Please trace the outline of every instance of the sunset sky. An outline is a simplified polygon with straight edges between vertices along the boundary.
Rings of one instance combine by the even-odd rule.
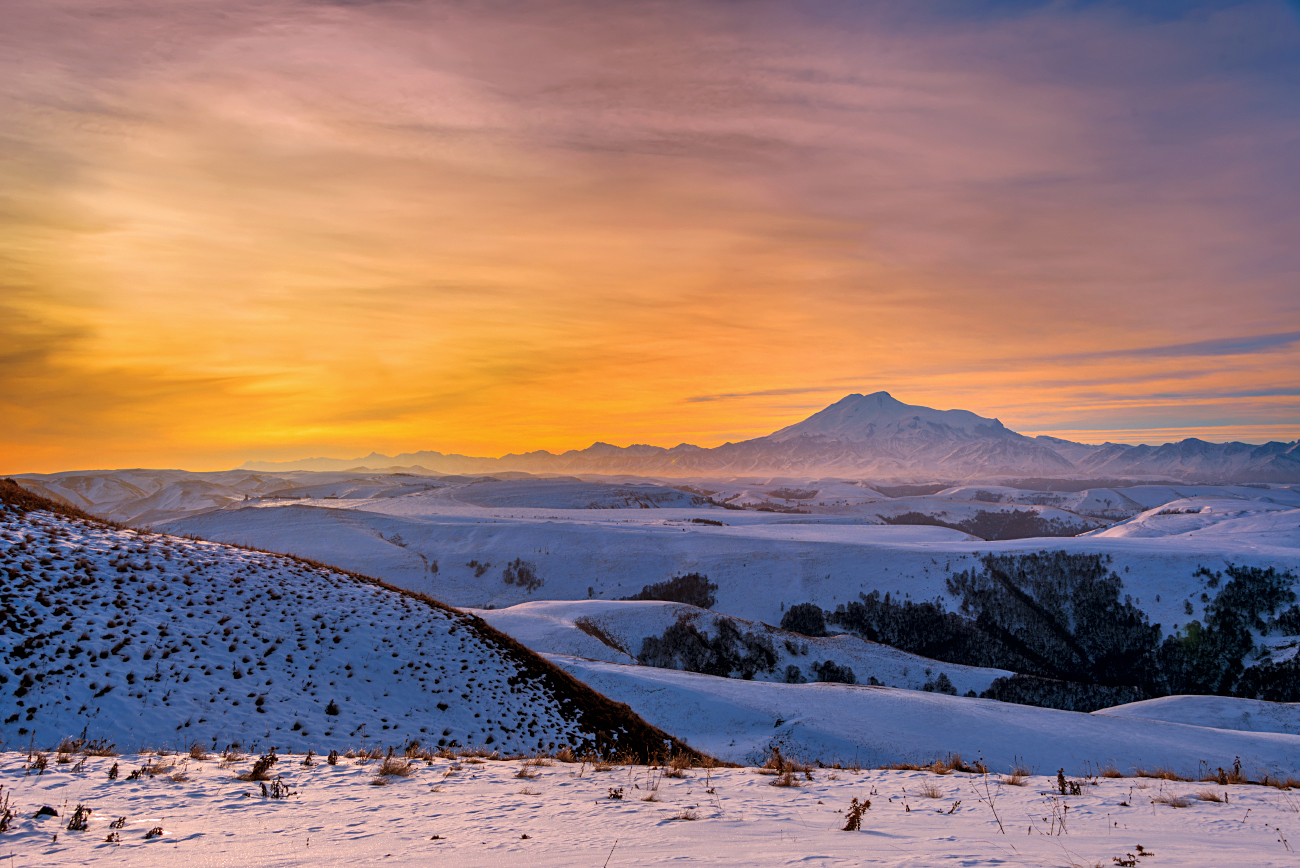
[[[220,469],[248,460],[432,450],[480,455],[587,447],[591,442],[713,445],[772,432],[852,392],[884,390],[909,403],[970,409],[1019,430],[1087,441],[1293,440],[1300,436],[1300,9],[1285,2],[575,2],[5,0],[0,52],[0,473],[136,466]]]

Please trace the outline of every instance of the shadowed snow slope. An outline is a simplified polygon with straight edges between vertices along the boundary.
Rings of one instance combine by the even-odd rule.
[[[575,655],[608,662],[635,664],[646,638],[659,636],[680,619],[695,626],[702,634],[717,636],[719,622],[727,622],[739,634],[752,634],[767,642],[773,654],[771,667],[751,673],[754,680],[784,682],[791,665],[808,681],[819,680],[812,666],[829,660],[840,667],[849,667],[860,685],[873,677],[886,686],[918,689],[942,673],[948,676],[958,693],[985,691],[994,679],[1013,674],[1005,670],[964,666],[936,661],[847,634],[823,637],[810,637],[683,604],[653,601],[586,601],[564,602],[542,601],[493,610],[472,610],[474,614],[538,653]]]
[[[35,500],[7,481],[0,481],[0,568],[8,575],[0,599],[0,717],[4,741],[49,744],[82,732],[127,746],[184,746],[193,742],[321,750],[419,740],[426,744],[490,745],[508,751],[529,751],[561,744],[623,747],[643,754],[662,750],[666,736],[473,617],[338,569],[219,544],[117,529]]]
[[[1141,701],[1099,710],[1093,714],[1152,720],[1249,732],[1287,733],[1300,736],[1300,704],[1268,702],[1231,697],[1190,695],[1176,695]]]
[[[1152,720],[1062,711],[907,690],[830,684],[789,685],[727,679],[670,670],[598,662],[557,656],[550,658],[599,691],[629,705],[652,724],[667,725],[698,748],[720,758],[743,763],[757,763],[773,744],[803,759],[876,765],[900,761],[925,762],[957,752],[970,761],[981,756],[993,769],[1008,769],[1020,762],[1042,771],[1063,768],[1074,775],[1112,763],[1123,771],[1159,766],[1190,774],[1204,761],[1210,768],[1229,767],[1238,755],[1251,776],[1300,775],[1300,736],[1269,733],[1245,733]]]

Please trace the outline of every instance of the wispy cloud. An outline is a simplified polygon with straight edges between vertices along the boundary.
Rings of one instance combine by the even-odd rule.
[[[884,388],[913,403],[965,407],[1041,429],[1087,412],[1110,426],[1136,401],[1167,415],[1170,394],[1222,395],[1245,426],[1300,421],[1284,385],[1300,365],[1297,137],[1300,133],[1300,34],[1289,10],[1271,2],[1168,4],[1155,16],[1142,4],[806,4],[666,1],[651,7],[572,0],[519,4],[105,0],[89,3],[11,0],[0,33],[0,284],[19,314],[0,324],[0,397],[7,398],[0,464],[19,470],[165,462],[218,467],[266,451],[400,452],[427,447],[478,454],[614,442],[717,442],[774,431],[820,400]],[[1209,424],[1223,409],[1195,411]]]
[[[1167,345],[1116,349],[1087,353],[1080,353],[1059,357],[1064,360],[1115,358],[1168,358],[1185,357],[1246,355],[1288,348],[1300,342],[1300,331],[1294,331],[1232,338],[1211,339],[1200,341]]]
[[[749,391],[751,392],[728,393],[692,396],[684,399],[688,402],[708,402],[757,397],[784,396],[789,395],[819,393],[836,393],[842,390],[835,387],[796,387]]]

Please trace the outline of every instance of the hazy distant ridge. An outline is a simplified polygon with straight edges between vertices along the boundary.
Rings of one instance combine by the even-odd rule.
[[[1108,476],[1173,478],[1191,481],[1300,483],[1300,440],[1256,445],[1237,442],[1211,443],[1194,438],[1153,447],[1109,443],[1090,445],[1044,436],[1032,438],[1010,430],[999,421],[964,410],[939,410],[902,403],[884,391],[868,395],[852,394],[800,422],[760,438],[708,448],[684,444],[668,448],[646,445],[620,447],[602,443],[556,455],[542,450],[493,458],[424,451],[387,456],[376,453],[357,459],[312,458],[286,462],[247,461],[242,468],[253,470],[337,470],[358,467],[418,466],[444,473],[519,471],[535,473],[619,473],[673,476],[770,474],[870,476],[877,479]]]

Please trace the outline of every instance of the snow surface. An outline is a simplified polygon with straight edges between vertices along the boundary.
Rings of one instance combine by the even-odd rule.
[[[1092,532],[1089,536],[1107,538],[1176,538],[1180,541],[1218,541],[1231,542],[1239,546],[1283,546],[1300,549],[1300,507],[1261,500],[1244,500],[1207,497],[1193,497],[1176,500],[1146,511],[1133,518],[1106,529]]]
[[[1260,532],[1250,521],[1225,522],[1214,532],[1139,537],[1107,532],[1077,537],[986,542],[943,527],[869,525],[855,515],[802,515],[702,508],[593,510],[569,508],[485,508],[457,501],[455,485],[427,493],[365,501],[325,501],[216,511],[169,523],[169,531],[304,555],[372,575],[457,606],[502,608],[534,600],[618,599],[677,574],[700,571],[719,586],[715,611],[777,625],[785,607],[811,601],[828,610],[873,590],[916,599],[947,598],[946,581],[952,573],[978,566],[980,555],[1052,549],[1109,556],[1127,595],[1168,633],[1193,618],[1203,618],[1205,579],[1194,575],[1200,566],[1221,571],[1228,563],[1300,571],[1300,538],[1281,527]],[[502,581],[503,565],[518,558],[533,562],[545,584],[532,593]],[[1280,522],[1291,513],[1265,501],[1232,500],[1238,510],[1260,503],[1264,520]],[[975,509],[985,503],[949,500]],[[1278,489],[1256,492],[1277,500]],[[491,565],[481,572],[470,563]]]
[[[814,770],[795,787],[771,787],[774,778],[748,769],[692,769],[675,779],[644,767],[615,767],[605,771],[564,763],[533,768],[536,778],[521,780],[517,761],[456,762],[441,759],[385,786],[372,786],[376,765],[300,766],[301,757],[284,756],[275,769],[296,795],[281,800],[263,799],[257,786],[234,779],[252,764],[248,757],[224,769],[218,761],[149,757],[89,758],[83,767],[52,762],[44,775],[24,775],[25,754],[0,753],[0,779],[15,808],[14,828],[0,836],[4,855],[15,868],[111,864],[166,868],[176,865],[343,866],[387,864],[474,866],[656,866],[666,864],[797,866],[1112,866],[1114,858],[1142,854],[1141,866],[1294,866],[1300,823],[1294,794],[1259,786],[1217,786],[1145,779],[1085,779],[1079,796],[1059,796],[1051,769],[1012,787],[998,775],[936,774],[922,771]],[[183,782],[164,775],[127,781],[125,773],[147,763],[184,769]],[[858,832],[842,832],[850,798],[871,801]],[[66,831],[67,820],[78,803],[93,809],[85,832]],[[1154,800],[1186,795],[1187,807],[1175,808]],[[33,818],[42,804],[58,809],[60,817]],[[120,844],[104,841],[121,817]],[[116,762],[124,774],[108,781],[107,769]],[[1203,789],[1227,802],[1196,800]],[[622,789],[623,799],[608,798],[612,789]],[[156,826],[162,836],[144,838]]]
[[[995,768],[1010,768],[1020,761],[1040,770],[1063,767],[1073,775],[1113,765],[1126,772],[1136,768],[1166,767],[1188,775],[1203,768],[1229,767],[1238,755],[1253,776],[1300,776],[1300,735],[1242,732],[1129,717],[1097,715],[892,688],[830,684],[791,685],[729,679],[653,667],[621,665],[555,655],[549,658],[608,697],[627,704],[648,722],[671,731],[691,745],[723,760],[756,763],[776,744],[789,754],[826,762],[856,762],[872,766],[903,761],[927,763],[951,753],[983,758]]]
[[[1230,697],[1189,695],[1176,695],[1140,701],[1093,712],[1095,714],[1136,718],[1239,731],[1282,733],[1300,736],[1300,704],[1269,702]]]

